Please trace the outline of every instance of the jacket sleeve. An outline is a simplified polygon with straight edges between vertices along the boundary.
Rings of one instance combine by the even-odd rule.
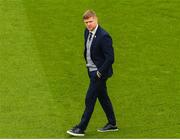
[[[114,62],[114,52],[112,44],[112,40],[110,36],[110,35],[107,34],[103,36],[102,39],[101,46],[102,52],[105,58],[105,60],[103,64],[98,70],[102,75],[107,69],[108,71],[109,66],[110,68],[111,66]]]

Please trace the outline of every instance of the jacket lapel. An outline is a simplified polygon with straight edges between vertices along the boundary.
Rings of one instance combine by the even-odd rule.
[[[99,25],[93,38],[93,40],[91,46],[91,47],[95,46],[98,36],[100,27]]]
[[[95,34],[92,41],[91,46],[92,48],[96,43],[96,38],[97,38],[96,34]]]
[[[86,28],[85,33],[85,43],[84,41],[85,45],[86,47],[87,38],[88,40],[88,34],[89,32]]]

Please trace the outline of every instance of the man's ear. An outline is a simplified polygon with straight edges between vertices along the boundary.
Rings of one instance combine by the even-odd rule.
[[[98,17],[95,17],[96,22],[98,23]]]

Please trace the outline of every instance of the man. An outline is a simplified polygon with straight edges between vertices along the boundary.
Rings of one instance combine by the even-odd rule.
[[[119,130],[118,129],[116,125],[116,121],[112,105],[107,93],[107,89],[106,84],[107,79],[112,76],[113,72],[112,67],[112,65],[114,61],[114,53],[112,45],[112,40],[109,34],[98,25],[98,20],[95,12],[91,10],[87,10],[84,14],[83,16],[83,20],[86,26],[85,33],[84,32],[85,43],[84,56],[86,61],[86,65],[88,70],[88,74],[90,79],[90,84],[87,93],[85,101],[85,109],[81,119],[81,122],[73,128],[72,129],[67,131],[68,134],[75,136],[84,136],[87,126],[93,112],[97,97],[105,113],[108,120],[108,123],[102,128],[97,130],[100,132],[115,131]]]

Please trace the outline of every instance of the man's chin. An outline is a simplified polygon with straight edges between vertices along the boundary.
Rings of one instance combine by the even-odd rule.
[[[86,28],[90,31],[93,31],[93,28]]]

